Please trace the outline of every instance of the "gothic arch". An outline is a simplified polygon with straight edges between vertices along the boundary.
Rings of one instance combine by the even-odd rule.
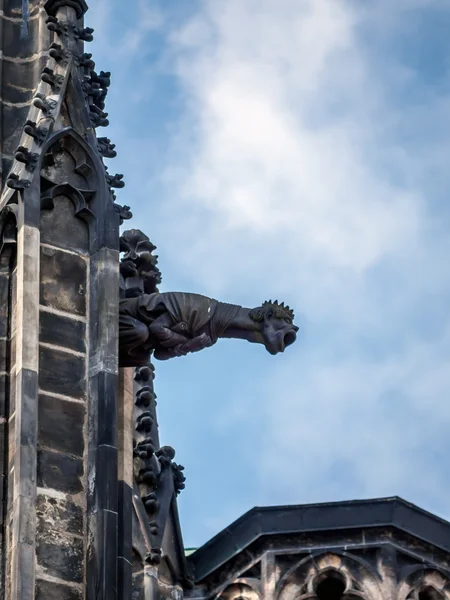
[[[450,600],[450,580],[446,572],[434,568],[426,567],[419,565],[417,567],[409,571],[407,575],[403,578],[398,587],[397,600]]]
[[[381,600],[380,579],[377,573],[364,561],[359,558],[348,553],[331,552],[325,552],[320,554],[311,555],[301,560],[288,571],[280,580],[277,587],[277,596],[278,600],[342,600],[357,600],[363,598],[367,600]]]
[[[258,580],[251,578],[238,578],[227,586],[219,593],[215,596],[215,600],[259,600],[261,596],[260,583]]]
[[[66,198],[72,203],[75,216],[83,221],[87,227],[89,241],[87,243],[88,248],[91,252],[95,250],[97,246],[102,244],[102,239],[112,227],[106,223],[118,224],[118,217],[110,190],[106,181],[106,171],[102,161],[98,155],[73,128],[69,127],[61,130],[50,137],[44,145],[39,164],[41,209],[47,214],[42,214],[49,227],[54,218],[58,220],[57,214],[53,218],[53,212],[62,198]],[[60,208],[66,211],[66,216],[62,219],[62,223],[67,223],[67,209]],[[83,237],[80,231],[79,238]]]

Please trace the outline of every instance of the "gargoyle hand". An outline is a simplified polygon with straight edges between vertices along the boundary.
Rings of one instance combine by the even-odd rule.
[[[202,334],[187,341],[181,347],[181,351],[185,353],[191,352],[196,352],[201,350],[212,345],[212,341],[210,337],[206,333],[202,333]]]

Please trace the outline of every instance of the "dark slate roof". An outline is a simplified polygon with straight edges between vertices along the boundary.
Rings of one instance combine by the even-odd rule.
[[[450,553],[450,523],[398,497],[380,499],[347,501],[317,504],[262,507],[255,507],[236,520],[188,557],[188,562],[194,567],[195,579],[199,581],[237,554],[261,536],[332,530],[344,530],[390,526],[396,528],[444,550]]]

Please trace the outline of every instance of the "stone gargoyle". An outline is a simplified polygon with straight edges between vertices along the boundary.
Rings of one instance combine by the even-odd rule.
[[[294,314],[290,307],[276,301],[264,302],[262,306],[251,309],[232,304],[223,303],[199,294],[175,292],[142,294],[137,297],[120,300],[119,319],[119,362],[122,367],[147,365],[152,351],[154,357],[159,360],[165,360],[201,350],[216,343],[219,338],[238,338],[261,344],[273,355],[284,351],[286,347],[295,342],[298,327],[293,324]]]

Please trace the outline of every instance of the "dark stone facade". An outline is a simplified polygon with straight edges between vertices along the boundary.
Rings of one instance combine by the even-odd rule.
[[[253,509],[185,560],[176,501],[185,484],[183,467],[175,462],[175,450],[159,443],[153,364],[146,360],[139,366],[119,369],[119,300],[157,293],[161,277],[149,238],[137,229],[119,235],[119,224],[132,216],[128,207],[117,204],[114,189],[123,188],[122,175],[109,174],[102,159],[116,156],[115,145],[97,131],[108,124],[105,101],[111,75],[97,70],[91,56],[85,53],[84,44],[92,39],[92,30],[84,26],[85,0],[0,0],[0,565],[0,598],[7,600],[136,600],[191,599],[370,600],[437,600],[450,599],[450,525],[398,499],[308,506]],[[272,310],[291,310],[273,303]]]
[[[310,505],[254,508],[191,555],[188,560],[195,575],[196,586],[186,596],[193,599],[219,598],[229,600],[245,599],[250,600],[268,599],[287,600],[301,599],[322,600],[444,600],[450,596],[450,524],[398,498]]]

